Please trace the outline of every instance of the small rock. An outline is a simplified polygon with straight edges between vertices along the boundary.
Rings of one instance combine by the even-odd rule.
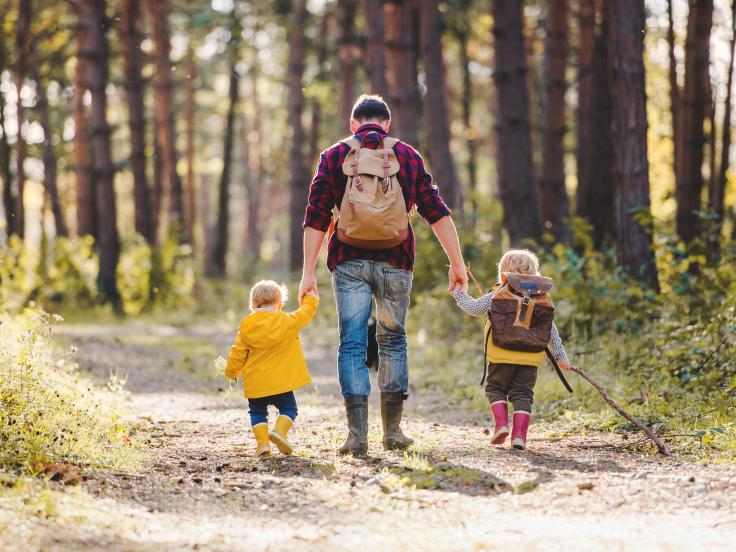
[[[203,482],[202,478],[193,478],[192,481],[196,484],[201,484]]]

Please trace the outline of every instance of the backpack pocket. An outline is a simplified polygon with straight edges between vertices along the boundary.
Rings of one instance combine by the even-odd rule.
[[[554,316],[554,307],[550,306],[536,304],[533,311],[530,329],[535,338],[546,345],[550,340]]]
[[[518,302],[514,299],[494,299],[491,304],[491,318],[492,330],[495,343],[495,337],[509,332],[513,330],[518,308]]]

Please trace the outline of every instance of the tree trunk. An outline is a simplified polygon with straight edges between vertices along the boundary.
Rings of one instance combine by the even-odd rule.
[[[120,27],[124,69],[131,151],[131,166],[134,184],[135,229],[152,246],[155,242],[155,230],[152,207],[152,199],[146,173],[145,146],[145,127],[144,82],[142,74],[141,32],[140,27],[141,12],[140,0],[124,0],[121,12]]]
[[[608,64],[608,22],[604,19],[601,23],[599,31],[595,33],[595,5],[591,5],[579,14],[590,22],[585,25],[581,22],[581,34],[584,29],[586,34],[581,36],[581,43],[579,47],[581,55],[579,72],[580,78],[578,117],[578,164],[579,180],[577,194],[577,214],[585,218],[593,225],[593,239],[595,247],[601,248],[607,239],[615,237],[614,188],[611,128],[611,94]],[[585,30],[589,24],[591,29]]]
[[[238,49],[231,43],[230,77],[229,92],[229,105],[227,113],[223,151],[223,166],[219,184],[218,216],[217,214],[215,241],[213,253],[212,270],[214,275],[224,277],[226,273],[226,260],[229,242],[229,227],[230,185],[232,166],[235,117],[239,96],[239,78],[236,67],[238,60],[237,53]]]
[[[354,32],[354,23],[356,14],[357,0],[337,0],[338,18],[338,72],[341,79],[340,112],[341,124],[345,125],[348,123],[355,98],[356,60],[357,62],[358,49]]]
[[[713,11],[713,0],[700,0],[690,2],[685,53],[685,78],[678,132],[682,143],[681,155],[681,170],[676,182],[676,196],[677,204],[676,223],[678,236],[687,244],[700,234],[699,214],[701,203],[700,198],[703,186],[702,168],[705,142],[704,123],[709,101],[706,81],[709,77],[709,45]]]
[[[551,231],[556,239],[563,242],[569,241],[569,231],[566,220],[569,216],[569,203],[565,185],[564,157],[566,72],[567,62],[567,22],[568,0],[547,0],[546,35],[544,57],[544,91],[545,95],[543,119],[543,150],[542,173],[540,183],[542,220],[546,229]]]
[[[539,239],[540,230],[536,195],[534,185],[529,117],[529,95],[527,85],[527,67],[523,33],[522,0],[493,0],[493,6],[495,65],[493,77],[497,92],[497,106],[496,111],[498,154],[497,165],[498,179],[504,213],[504,221],[512,246],[519,246],[526,238]]]
[[[311,104],[311,129],[309,140],[309,155],[308,162],[316,164],[320,146],[320,133],[322,114],[320,99],[313,96]],[[326,82],[326,69],[325,65],[327,58],[327,49],[328,25],[330,14],[326,8],[320,22],[319,34],[317,40],[317,67],[318,73],[316,79],[321,83]],[[340,122],[345,122],[345,118]]]
[[[68,233],[64,218],[58,191],[57,180],[57,163],[56,156],[54,151],[48,101],[45,84],[42,79],[38,67],[38,59],[35,59],[33,74],[37,89],[36,106],[44,136],[43,149],[44,181],[44,189],[50,203],[55,223],[56,237],[67,237]]]
[[[162,227],[164,227],[167,220],[166,214],[164,211],[164,174],[162,158],[163,155],[158,137],[159,133],[158,129],[159,127],[155,115],[152,119],[152,124],[153,130],[152,134],[153,138],[153,173],[152,200],[153,218],[155,242],[160,239]]]
[[[304,29],[307,17],[306,0],[292,0],[292,18],[289,41],[289,50],[288,79],[289,85],[288,119],[292,129],[290,159],[291,182],[290,205],[290,221],[289,266],[291,270],[297,270],[301,267],[303,258],[302,237],[302,225],[308,190],[307,185],[309,178],[304,166],[303,151],[304,132],[302,120],[304,99],[303,94],[303,79],[305,52],[305,38]]]
[[[261,110],[258,86],[259,68],[255,57],[250,70],[251,90],[250,96],[252,105],[253,121],[251,131],[256,134],[253,143],[253,147],[249,147],[247,159],[248,177],[245,181],[247,186],[247,250],[254,264],[260,259],[261,237],[260,215],[263,198],[266,194],[264,189],[263,174],[263,155],[261,119],[258,115]]]
[[[371,88],[371,92],[386,97],[388,96],[388,87],[386,79],[386,66],[384,36],[384,0],[363,0],[367,39],[365,54],[366,69]]]
[[[74,76],[73,113],[75,131],[74,138],[74,148],[76,191],[76,217],[77,225],[76,232],[78,236],[92,235],[96,239],[98,235],[96,209],[95,182],[94,183],[90,140],[89,117],[88,110],[84,102],[85,95],[88,89],[88,66],[90,53],[88,43],[88,35],[87,22],[79,15],[75,40],[76,44],[76,64]]]
[[[187,56],[186,95],[185,117],[186,121],[186,150],[187,172],[186,182],[187,194],[187,211],[186,222],[187,240],[194,252],[196,244],[195,240],[196,204],[194,158],[194,139],[195,135],[194,126],[195,98],[195,81],[197,77],[197,70],[194,56],[193,39],[192,33],[190,32]]]
[[[93,134],[94,166],[97,184],[97,206],[99,229],[100,268],[98,278],[98,286],[103,296],[117,308],[120,308],[120,298],[117,287],[116,271],[120,250],[119,238],[116,223],[116,201],[113,180],[114,170],[111,151],[111,130],[106,118],[107,102],[106,92],[108,53],[105,35],[106,22],[105,18],[106,0],[85,0],[80,3],[81,17],[89,31],[88,38],[88,83],[91,94],[91,118]]]
[[[668,26],[667,35],[669,62],[669,83],[670,107],[672,123],[673,161],[674,171],[677,179],[677,175],[681,173],[680,158],[680,152],[682,145],[679,136],[679,125],[680,99],[681,93],[678,81],[677,62],[675,54],[676,37],[674,29],[673,0],[668,0],[667,4],[668,18]]]
[[[6,225],[5,232],[8,237],[14,234],[15,230],[15,215],[16,199],[13,193],[13,188],[12,175],[10,163],[11,155],[11,149],[7,137],[7,129],[5,123],[5,112],[6,102],[4,94],[0,88],[0,132],[2,132],[0,139],[0,176],[3,182],[3,203]],[[7,66],[6,53],[4,47],[4,41],[0,40],[0,72]],[[0,25],[4,21],[0,18]]]
[[[427,133],[430,165],[436,182],[442,189],[442,196],[451,209],[458,208],[462,211],[460,196],[460,189],[453,157],[450,149],[451,133],[450,134],[445,67],[443,58],[439,0],[424,0],[420,6],[422,60],[425,74],[427,90],[425,97],[425,112],[432,115],[427,120],[429,127]]]
[[[414,34],[412,28],[411,6],[409,0],[386,0],[385,4],[386,12],[386,29],[387,81],[389,93],[389,101],[392,112],[394,135],[403,141],[417,147],[418,143],[417,122],[418,118],[415,74],[416,68],[416,58],[414,46]]]
[[[577,177],[576,202],[577,214],[590,219],[590,213],[592,206],[589,197],[595,186],[592,176],[594,166],[592,158],[593,154],[593,136],[595,131],[593,106],[594,72],[596,32],[596,15],[595,0],[581,0],[579,5],[578,22],[579,33],[577,78],[578,90],[578,99],[576,117],[576,145]]]
[[[24,199],[25,175],[24,165],[26,154],[26,145],[24,133],[25,111],[22,100],[22,89],[25,81],[31,36],[30,26],[32,14],[32,0],[19,0],[18,7],[18,18],[16,24],[15,49],[15,80],[17,96],[17,107],[16,116],[17,128],[16,151],[16,173],[17,189],[15,213],[16,220],[15,229],[19,238],[23,239],[25,234],[25,222]]]
[[[472,80],[470,67],[471,61],[469,49],[469,41],[470,15],[466,13],[455,30],[455,36],[458,41],[460,50],[460,60],[462,71],[462,94],[461,99],[463,124],[465,132],[465,140],[467,152],[467,163],[468,183],[470,194],[471,216],[472,227],[476,227],[478,211],[476,192],[477,180],[477,150],[476,131],[472,122],[472,101],[473,97]],[[467,10],[469,2],[464,2],[463,7]]]
[[[630,276],[653,289],[658,291],[658,280],[652,244],[651,226],[647,221],[651,219],[648,174],[647,141],[647,124],[643,43],[645,18],[643,0],[619,0],[605,3],[604,16],[608,25],[609,45],[608,53],[612,102],[611,122],[614,177],[617,184],[615,204],[619,263]]]
[[[176,131],[170,56],[170,42],[168,22],[169,9],[167,0],[147,0],[154,46],[155,71],[154,76],[156,114],[157,122],[157,138],[160,147],[162,164],[169,204],[170,225],[176,236],[183,237],[185,225],[183,213],[183,189],[181,179],[177,171],[178,156],[176,146]]]
[[[721,149],[720,164],[717,177],[713,181],[713,186],[709,189],[708,200],[708,210],[716,216],[719,234],[722,226],[725,212],[724,205],[724,199],[727,182],[727,173],[730,163],[732,103],[731,99],[733,82],[734,60],[736,49],[736,0],[732,0],[732,35],[730,45],[730,53],[727,80],[726,96],[724,100],[724,108],[722,124]]]

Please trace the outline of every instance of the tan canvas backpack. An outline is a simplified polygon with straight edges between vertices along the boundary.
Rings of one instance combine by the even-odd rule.
[[[382,147],[378,149],[362,148],[359,140],[353,136],[342,141],[351,148],[342,166],[343,172],[348,177],[345,192],[339,210],[339,216],[337,224],[337,236],[339,241],[359,248],[376,250],[392,248],[404,242],[409,236],[409,220],[403,193],[397,178],[399,163],[392,147],[399,141],[389,137],[383,137]]]

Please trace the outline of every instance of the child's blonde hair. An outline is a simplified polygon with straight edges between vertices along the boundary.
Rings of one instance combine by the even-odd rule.
[[[261,280],[256,283],[251,290],[250,295],[250,309],[253,311],[265,306],[275,305],[279,303],[282,305],[288,300],[288,288],[283,284],[279,285],[274,280]]]
[[[539,275],[539,258],[532,252],[525,249],[512,249],[504,253],[498,265],[498,276],[500,282],[502,273],[506,272],[535,275]]]

